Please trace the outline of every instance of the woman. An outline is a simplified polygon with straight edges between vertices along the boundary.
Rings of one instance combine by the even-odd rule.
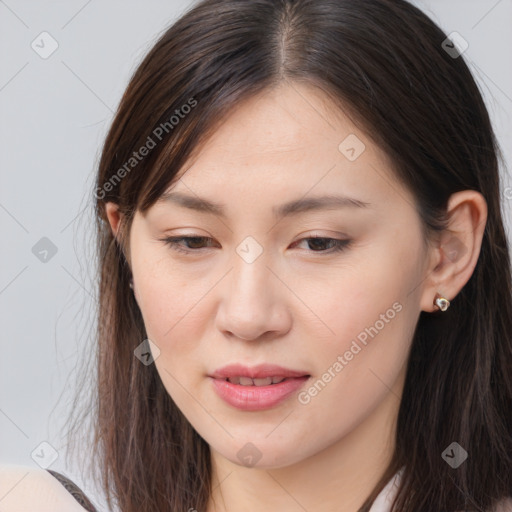
[[[156,43],[132,77],[104,145],[95,188],[99,250],[98,386],[94,451],[109,505],[124,511],[231,511],[235,510],[404,511],[512,510],[512,315],[510,259],[500,208],[499,151],[484,102],[457,46],[427,16],[404,0],[204,0],[179,19]]]

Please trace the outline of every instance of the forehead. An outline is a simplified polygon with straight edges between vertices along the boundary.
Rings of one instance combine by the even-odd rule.
[[[366,134],[318,88],[301,84],[279,86],[242,102],[232,109],[212,135],[194,154],[194,158],[184,165],[165,193],[176,191],[226,204],[235,204],[245,208],[279,204],[302,197],[334,194],[357,198],[363,202],[384,204],[401,198],[413,202],[408,192],[397,182],[386,154],[370,140]]]
[[[252,160],[254,157],[272,159],[285,153],[291,159],[298,159],[305,153],[322,154],[326,151],[331,155],[337,156],[339,143],[348,135],[357,131],[360,137],[364,137],[347,116],[319,89],[310,85],[296,84],[281,84],[277,87],[263,92],[235,106],[201,150],[204,158],[209,158],[214,155],[243,163]]]

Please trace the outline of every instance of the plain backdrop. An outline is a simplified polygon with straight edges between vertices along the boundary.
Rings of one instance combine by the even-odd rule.
[[[57,456],[49,468],[66,473],[94,499],[97,505],[102,504],[90,482],[65,461],[66,441],[62,430],[72,395],[77,362],[84,349],[96,342],[89,331],[94,303],[93,221],[91,215],[95,172],[101,146],[120,98],[134,69],[160,33],[191,5],[190,1],[79,0],[53,1],[31,0],[0,0],[0,221],[2,246],[0,272],[1,349],[0,364],[0,462],[36,466],[39,458]],[[470,45],[464,54],[484,94],[508,165],[512,162],[512,30],[512,0],[419,0],[415,2],[447,32],[458,31]],[[512,188],[503,200],[509,238],[511,234]],[[508,172],[503,170],[504,186],[512,187]]]

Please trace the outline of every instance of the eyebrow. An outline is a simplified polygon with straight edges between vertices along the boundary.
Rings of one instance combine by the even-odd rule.
[[[279,219],[309,211],[333,209],[350,207],[353,208],[366,208],[372,205],[369,203],[353,198],[345,196],[325,195],[324,196],[312,197],[297,199],[272,208],[272,212],[275,218]],[[213,214],[225,219],[226,218],[225,205],[220,203],[207,200],[198,196],[193,196],[179,192],[174,191],[162,194],[157,202],[160,203],[169,203],[204,213]]]

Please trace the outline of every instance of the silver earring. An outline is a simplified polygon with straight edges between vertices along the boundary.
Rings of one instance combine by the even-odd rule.
[[[450,301],[444,297],[438,294],[437,293],[434,302],[434,304],[443,312],[447,310],[450,305]]]
[[[133,278],[131,278],[129,284],[130,287],[133,291],[134,286],[133,288]]]

